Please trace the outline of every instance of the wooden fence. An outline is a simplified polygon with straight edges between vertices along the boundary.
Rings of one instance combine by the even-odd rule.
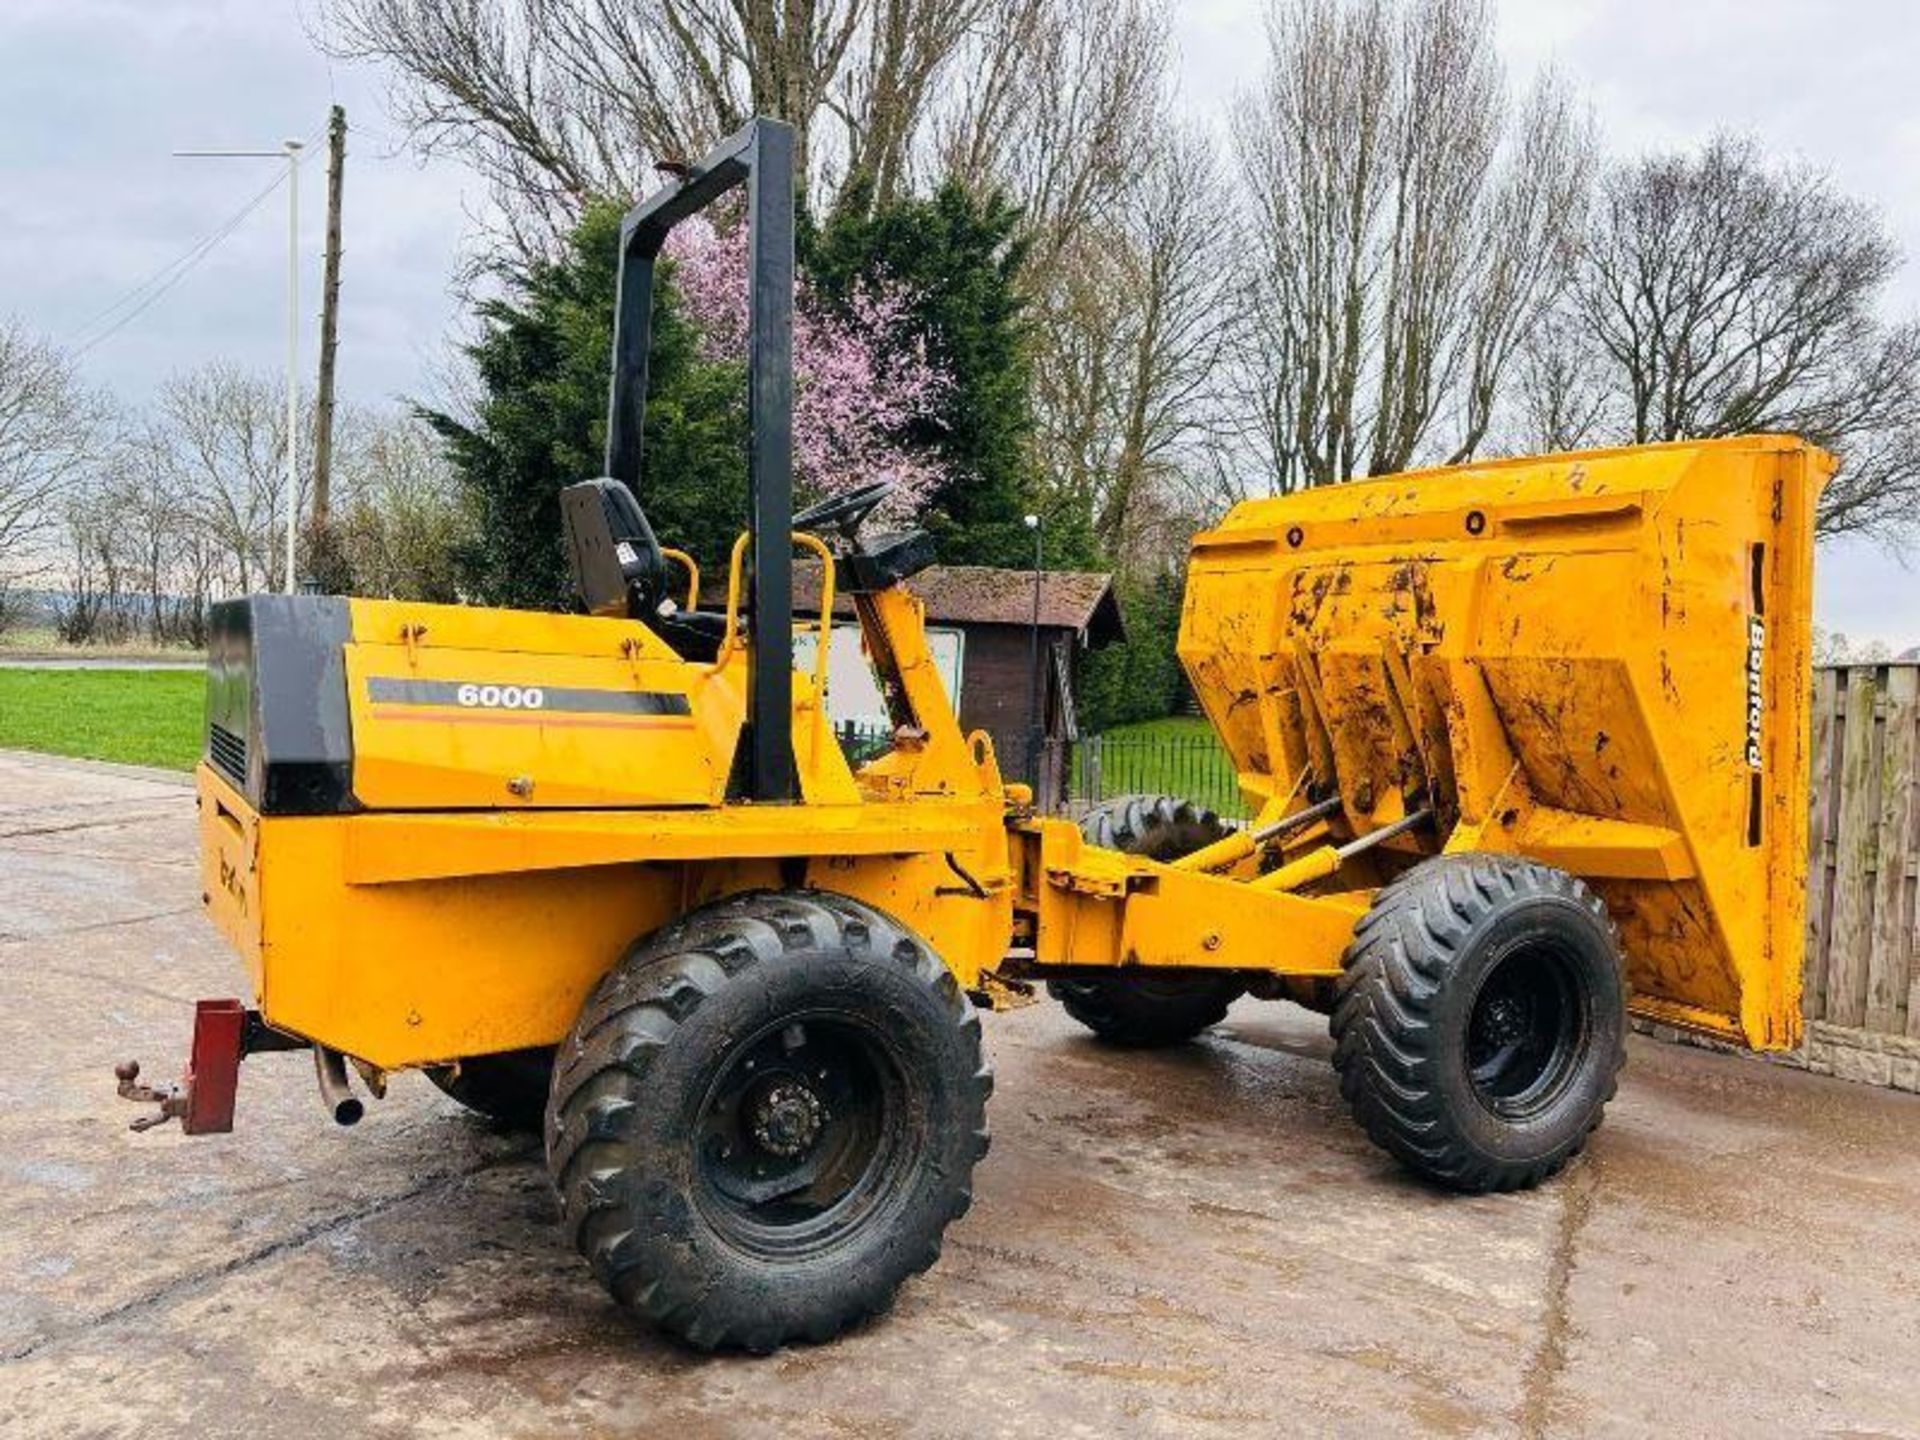
[[[1920,915],[1916,909],[1916,873],[1920,866],[1920,664],[1821,667],[1815,671],[1812,730],[1812,802],[1810,830],[1808,932],[1804,978],[1804,1012],[1808,1020],[1888,1036],[1920,1038]]]

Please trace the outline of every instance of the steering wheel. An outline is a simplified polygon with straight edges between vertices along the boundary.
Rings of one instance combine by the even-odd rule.
[[[894,481],[882,480],[825,500],[807,508],[792,517],[792,527],[804,530],[837,529],[850,544],[854,542],[858,528],[870,512],[880,504],[895,487]]]

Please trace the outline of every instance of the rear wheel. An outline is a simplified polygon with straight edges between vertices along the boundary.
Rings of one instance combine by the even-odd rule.
[[[695,1346],[769,1350],[797,1337],[821,1341],[888,1307],[899,1284],[937,1259],[943,1230],[970,1205],[972,1169],[987,1147],[984,1108],[992,1083],[981,1053],[979,1023],[946,968],[923,943],[881,912],[827,891],[744,894],[691,914],[634,947],[589,1000],[556,1070],[547,1118],[548,1159],[569,1235],[620,1304]]]
[[[1416,1171],[1445,1185],[1467,1191],[1509,1190],[1536,1184],[1561,1169],[1598,1126],[1624,1060],[1626,994],[1618,938],[1603,904],[1579,879],[1558,870],[1510,855],[1470,854],[1426,860],[1380,891],[1348,949],[1331,1025],[1342,1092],[1371,1138]]]
[[[1079,823],[1083,838],[1096,845],[1163,862],[1177,859],[1225,837],[1231,829],[1215,812],[1190,800],[1167,795],[1134,795],[1115,798],[1091,808]]]
[[[1111,1044],[1139,1047],[1155,1047],[1185,1042],[1220,1021],[1245,987],[1237,977],[1219,972],[1162,970],[1151,973],[1122,973],[1049,981],[1048,991],[1074,1019]],[[1081,821],[1082,835],[1093,844],[1160,861],[1177,859],[1225,837],[1230,829],[1213,811],[1174,796],[1124,796],[1093,808]]]
[[[1048,990],[1072,1018],[1111,1045],[1138,1048],[1155,1048],[1187,1042],[1221,1021],[1244,987],[1232,977],[1175,972],[1146,975],[1128,974],[1048,981]]]
[[[431,1067],[425,1073],[435,1086],[467,1108],[512,1129],[538,1132],[541,1128],[552,1069],[553,1050],[540,1048],[467,1058],[454,1065]]]

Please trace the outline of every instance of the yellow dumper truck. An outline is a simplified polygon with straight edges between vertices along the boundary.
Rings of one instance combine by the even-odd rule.
[[[253,999],[202,1001],[182,1082],[155,1091],[121,1066],[122,1090],[196,1132],[230,1127],[240,1057],[265,1049],[310,1048],[327,1108],[344,1122],[408,1068],[484,1113],[541,1127],[566,1232],[619,1303],[695,1345],[761,1349],[831,1334],[884,1308],[968,1206],[991,1086],[976,1016],[1047,986],[1083,1024],[1116,1044],[1172,1043],[1200,1033],[1240,994],[1289,999],[1329,1013],[1341,1089],[1371,1137],[1425,1177],[1470,1192],[1534,1185],[1578,1152],[1614,1090],[1629,1010],[1761,1049],[1795,1043],[1806,815],[1808,609],[1814,504],[1831,461],[1797,440],[1759,437],[1467,465],[1246,503],[1193,542],[1179,654],[1257,815],[1234,827],[1176,797],[1129,797],[1073,822],[1037,814],[982,735],[962,733],[929,652],[911,576],[931,558],[924,535],[863,532],[882,486],[790,513],[791,136],[757,120],[626,219],[604,476],[562,495],[582,615],[317,597],[251,597],[217,609],[198,800],[207,911],[246,964]],[[752,515],[730,558],[725,610],[684,607],[686,558],[659,545],[636,502],[653,262],[670,227],[737,184],[748,191]],[[849,596],[892,724],[885,753],[850,765],[829,727],[825,691],[835,595]],[[795,669],[790,569],[797,548],[822,567],[813,664]]]

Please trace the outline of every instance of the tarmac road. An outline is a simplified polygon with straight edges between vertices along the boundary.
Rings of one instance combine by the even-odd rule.
[[[130,1054],[164,1077],[183,1057],[192,998],[233,992],[239,973],[199,914],[190,791],[134,772],[0,753],[0,1375],[0,1434],[23,1436],[851,1435],[1380,1434],[1920,1434],[1920,1099],[1636,1039],[1621,1095],[1589,1153],[1555,1184],[1523,1196],[1457,1199],[1409,1182],[1357,1132],[1336,1095],[1321,1020],[1288,1007],[1243,1003],[1216,1034],[1179,1051],[1129,1055],[1097,1048],[1051,1005],[990,1019],[996,1142],[940,1266],[905,1289],[892,1316],[836,1344],[759,1359],[695,1357],[656,1340],[616,1311],[561,1239],[536,1149],[470,1117],[411,1075],[352,1132],[324,1119],[303,1054],[247,1061],[235,1135],[129,1134],[109,1066]]]

